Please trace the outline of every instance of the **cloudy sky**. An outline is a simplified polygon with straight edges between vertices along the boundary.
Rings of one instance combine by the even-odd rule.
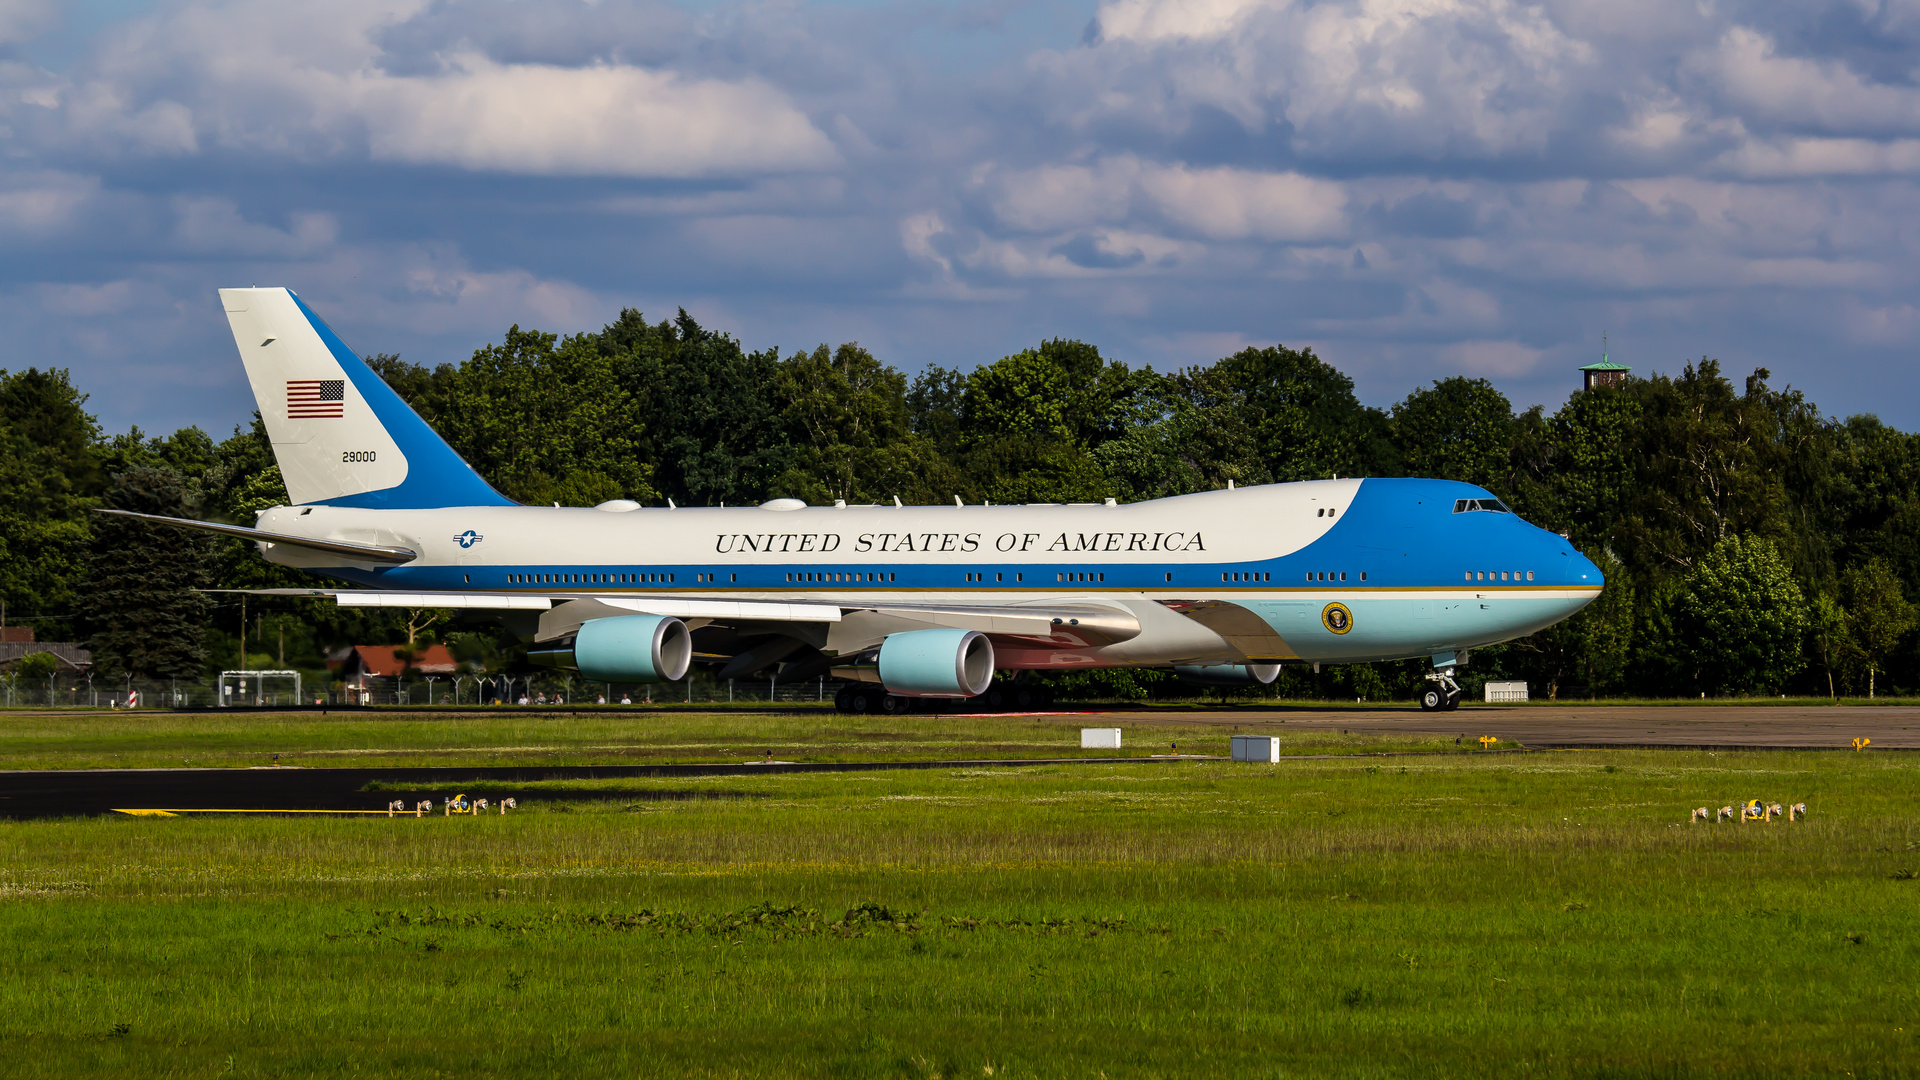
[[[1609,332],[1614,358],[1646,372],[1711,353],[1738,374],[1763,365],[1837,415],[1871,411],[1909,430],[1920,426],[1914,356],[1920,337],[1920,0],[1546,0],[541,0],[0,3],[0,367],[70,366],[109,429],[229,428],[252,408],[213,290],[238,283],[292,286],[355,347],[430,364],[463,358],[514,323],[562,332],[596,327],[628,304],[659,318],[680,306],[758,348],[859,340],[895,366],[974,365],[1057,334],[1096,342],[1109,355],[1167,370],[1257,344],[1313,345],[1382,406],[1429,379],[1459,373],[1490,377],[1519,404],[1559,404]]]

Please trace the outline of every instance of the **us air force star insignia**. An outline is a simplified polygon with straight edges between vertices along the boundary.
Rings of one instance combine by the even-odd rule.
[[[464,549],[470,548],[483,540],[483,536],[470,529],[453,537],[454,541]]]
[[[1349,609],[1343,604],[1337,602],[1326,605],[1322,613],[1322,622],[1326,629],[1335,634],[1345,634],[1352,629],[1352,615]]]

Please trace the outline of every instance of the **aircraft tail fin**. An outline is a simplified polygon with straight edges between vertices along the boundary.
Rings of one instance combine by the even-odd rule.
[[[490,486],[290,290],[283,288],[220,289],[224,308],[292,503],[391,509],[513,504]]]

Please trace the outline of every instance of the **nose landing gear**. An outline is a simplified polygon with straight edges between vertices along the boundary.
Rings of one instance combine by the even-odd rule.
[[[1428,684],[1421,693],[1420,704],[1423,711],[1449,711],[1456,709],[1464,696],[1464,692],[1454,679],[1454,669],[1448,668],[1427,675]]]

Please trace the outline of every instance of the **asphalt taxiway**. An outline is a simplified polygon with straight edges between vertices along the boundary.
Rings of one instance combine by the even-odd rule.
[[[1426,713],[1406,706],[1339,708],[1233,706],[1207,709],[1150,708],[1053,713],[1063,729],[1112,725],[1123,728],[1130,748],[1157,741],[1156,728],[1183,729],[1201,724],[1243,734],[1336,731],[1357,735],[1416,735],[1472,743],[1491,735],[1508,747],[1534,749],[1786,750],[1854,750],[1858,739],[1871,751],[1920,749],[1920,706],[1808,706],[1771,706],[1465,706],[1452,712]],[[1046,759],[902,760],[821,763],[781,762],[499,767],[161,769],[0,771],[0,819],[97,815],[130,808],[272,812],[383,810],[389,801],[443,800],[472,784],[509,795],[512,785],[558,780],[635,780],[617,790],[555,793],[541,796],[574,801],[611,797],[624,800],[742,797],[736,793],[645,787],[645,780],[780,773],[815,773],[1198,760],[1197,756],[1129,757],[1098,753]]]
[[[1127,725],[1226,725],[1254,735],[1268,729],[1413,734],[1472,740],[1485,734],[1534,748],[1768,749],[1851,749],[1854,738],[1869,738],[1874,749],[1920,749],[1920,706],[1736,705],[1579,705],[1489,706],[1469,704],[1450,712],[1427,713],[1403,706],[1330,710],[1235,708],[1229,711],[1155,711],[1128,716]]]

